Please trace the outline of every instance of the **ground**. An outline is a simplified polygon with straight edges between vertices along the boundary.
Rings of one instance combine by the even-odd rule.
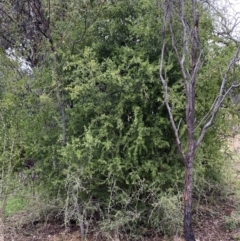
[[[232,201],[231,193],[229,198],[221,200],[214,200],[213,204],[203,204],[197,206],[197,212],[194,216],[194,230],[196,238],[196,241],[229,241],[231,240],[240,241],[240,212],[238,207],[238,203]],[[38,223],[38,222],[26,225],[15,225],[20,217],[18,216],[13,216],[5,222],[5,241],[82,241],[79,230],[74,226],[71,227],[66,231],[64,227],[57,222],[51,223]],[[240,178],[240,166],[238,157],[240,153],[240,135],[237,135],[231,143],[232,151],[235,151],[234,169],[236,178]],[[171,238],[161,237],[143,238],[139,241],[184,241],[181,237],[176,236]],[[106,241],[100,235],[95,233],[94,235],[90,235],[85,241]],[[111,240],[114,241],[124,241],[117,238]]]
[[[230,203],[220,203],[219,204],[206,208],[206,206],[199,206],[198,210],[198,214],[199,220],[195,220],[194,230],[197,241],[221,241],[240,240],[240,227],[238,227],[238,223],[231,219],[232,215],[235,211],[235,207]],[[11,228],[13,220],[8,221],[12,223],[8,227],[7,222],[5,228],[6,232],[5,236],[5,240],[10,241],[81,241],[80,234],[78,230],[73,226],[70,230],[66,231],[60,224],[56,223],[55,224],[49,223],[38,223],[16,228]],[[176,237],[169,239],[163,237],[145,238],[140,241],[183,241],[182,237]],[[89,237],[88,241],[104,241],[101,237],[96,234],[95,236]],[[229,223],[226,223],[226,219],[228,216],[230,220]],[[120,240],[114,239],[111,241],[118,241]]]

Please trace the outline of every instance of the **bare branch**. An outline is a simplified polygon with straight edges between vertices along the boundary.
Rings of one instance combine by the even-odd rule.
[[[177,127],[173,117],[172,109],[170,106],[169,102],[169,98],[168,87],[166,77],[163,73],[164,57],[165,53],[166,41],[166,27],[168,19],[169,10],[166,6],[164,9],[163,29],[163,41],[161,54],[160,61],[160,65],[159,69],[160,79],[162,83],[164,90],[164,96],[165,104],[167,108],[169,115],[170,120],[175,136],[179,151],[185,160],[185,155],[183,151],[182,146],[179,135],[178,128],[180,127]]]
[[[0,9],[0,10],[3,14],[4,12],[4,16],[5,14],[12,22],[16,23],[16,21],[5,11],[1,8]]]
[[[181,1],[181,13],[180,17],[183,28],[182,39],[182,45],[181,47],[183,51],[182,52],[182,53],[178,50],[175,38],[175,36],[172,24],[169,25],[171,36],[172,46],[174,50],[178,60],[178,62],[180,66],[181,72],[184,80],[185,86],[185,88],[187,84],[187,80],[190,76],[189,72],[188,71],[184,66],[186,57],[186,53],[188,53],[187,40],[187,30],[189,30],[189,28],[185,20],[185,12],[184,1]]]
[[[208,6],[210,10],[213,14],[214,15],[215,31],[216,36],[221,36],[221,38],[220,42],[224,42],[225,41],[222,39],[229,40],[238,44],[238,41],[235,39],[239,39],[239,34],[240,12],[236,10],[236,2],[233,7],[230,1],[221,1],[215,2],[208,0],[204,1]]]
[[[210,116],[215,105],[218,98],[219,97],[216,97],[212,105],[211,106],[211,107],[208,111],[206,115],[203,117],[195,128],[194,131],[195,132],[199,127],[209,116],[209,114]]]
[[[230,72],[235,66],[237,62],[238,60],[239,62],[240,45],[239,45],[236,52],[234,56],[230,61],[228,66],[223,77],[221,85],[217,99],[214,104],[211,108],[212,109],[211,116],[209,120],[203,127],[200,135],[196,143],[196,147],[197,147],[201,144],[204,137],[208,128],[211,126],[216,117],[216,115],[222,103],[226,97],[232,89],[240,86],[240,83],[235,83],[233,82],[228,89],[225,89],[226,84],[229,78],[228,77]]]

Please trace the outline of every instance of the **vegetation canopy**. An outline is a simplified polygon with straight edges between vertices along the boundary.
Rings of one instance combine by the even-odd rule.
[[[229,133],[229,122],[234,120],[235,111],[231,99],[226,96],[239,86],[238,76],[239,44],[236,39],[215,27],[217,17],[212,13],[211,4],[198,1],[127,0],[105,1],[18,0],[0,2],[0,14],[1,20],[0,37],[0,146],[2,153],[0,160],[2,175],[0,188],[3,209],[7,199],[15,195],[16,191],[29,193],[29,202],[35,202],[37,197],[41,197],[43,205],[33,212],[32,219],[44,218],[49,211],[49,218],[58,217],[67,228],[73,220],[79,228],[82,238],[95,231],[106,237],[124,237],[130,240],[137,240],[141,237],[149,237],[178,234],[184,217],[184,234],[187,241],[195,241],[192,226],[192,204],[201,202],[213,193],[223,194],[225,189],[225,155],[226,143],[222,141]],[[22,209],[27,209],[23,202]]]

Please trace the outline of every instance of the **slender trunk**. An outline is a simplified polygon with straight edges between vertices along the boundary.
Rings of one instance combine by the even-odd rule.
[[[4,227],[3,216],[3,212],[5,204],[5,200],[4,200],[0,208],[0,241],[4,241]]]
[[[56,83],[56,92],[59,109],[61,114],[62,134],[62,145],[65,146],[66,144],[67,139],[66,136],[66,128],[67,128],[65,111],[64,102],[62,98],[61,84],[60,82],[59,75],[57,69],[57,56],[53,40],[51,35],[50,28],[49,29],[49,37],[48,37],[52,52],[54,56],[53,61],[54,61],[53,64],[54,75]]]
[[[56,80],[55,78],[56,84],[56,92],[58,104],[59,109],[61,114],[62,134],[62,145],[65,146],[66,144],[66,119],[64,103],[62,99],[60,87],[59,78],[57,71],[56,64],[57,66],[57,58],[58,57],[54,56],[54,69]],[[55,56],[55,53],[54,54]]]
[[[192,66],[191,77],[188,82],[185,82],[186,90],[187,103],[186,108],[186,119],[188,134],[188,149],[187,154],[185,157],[185,175],[184,198],[184,235],[186,241],[195,241],[194,233],[192,226],[192,201],[193,179],[193,169],[195,154],[195,149],[196,147],[194,135],[195,115],[195,101],[196,81],[198,69],[199,48],[198,31],[199,16],[196,10],[196,6],[197,0],[192,0],[193,5],[192,8],[194,20],[194,24],[192,36]]]
[[[84,223],[82,211],[81,209],[82,209],[79,205],[78,201],[78,197],[77,196],[73,197],[75,198],[75,206],[77,214],[78,221],[79,223],[81,238],[84,239],[85,239],[85,232]]]
[[[192,199],[193,179],[193,164],[194,156],[192,152],[190,155],[186,156],[185,165],[186,165],[185,172],[185,178],[184,197],[184,236],[186,241],[195,241],[194,232],[193,233],[192,222]]]
[[[187,98],[186,115],[186,119],[188,134],[188,149],[187,154],[184,159],[185,165],[185,174],[184,197],[184,232],[185,240],[188,241],[195,241],[195,239],[192,226],[192,201],[193,179],[193,169],[195,153],[195,148],[194,129],[195,107],[195,88],[194,81],[193,83],[189,83],[187,86],[186,92]]]

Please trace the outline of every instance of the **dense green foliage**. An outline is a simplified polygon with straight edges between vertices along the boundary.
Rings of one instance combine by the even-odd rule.
[[[79,223],[85,222],[86,229],[97,222],[102,231],[117,231],[135,235],[139,234],[175,232],[181,221],[181,191],[183,186],[184,166],[182,159],[178,152],[175,139],[164,102],[162,88],[159,78],[159,61],[162,39],[162,11],[157,1],[141,0],[122,0],[103,3],[92,1],[71,1],[62,5],[62,1],[51,1],[50,24],[52,43],[42,36],[41,47],[37,55],[42,57],[34,68],[34,74],[30,76],[21,72],[16,64],[1,53],[0,76],[1,80],[0,111],[0,146],[3,151],[1,158],[2,165],[6,165],[6,160],[11,161],[11,170],[18,173],[26,173],[33,182],[35,191],[40,191],[51,200],[60,197],[66,220],[77,219]],[[215,65],[223,65],[230,58],[220,47],[208,44],[208,40],[212,38],[212,21],[206,12],[201,21],[202,42],[206,47],[206,62],[201,71],[197,88],[196,114],[199,118],[197,126],[203,124],[199,121],[207,113],[218,91],[220,74]],[[221,135],[227,131],[225,127],[226,118],[220,118],[227,113],[226,107],[221,112],[213,127],[205,138],[197,156],[195,177],[198,193],[204,191],[205,185],[221,181],[223,163]],[[169,45],[165,68],[169,79],[171,104],[174,108],[175,119],[179,124],[183,144],[186,145],[185,106],[184,88],[181,77],[180,70],[173,52]],[[60,104],[64,105],[65,120],[61,114]],[[66,133],[62,132],[64,120],[66,125]],[[62,138],[66,134],[66,143],[62,143]],[[211,52],[215,48],[215,57]],[[227,47],[225,51],[232,52]]]

